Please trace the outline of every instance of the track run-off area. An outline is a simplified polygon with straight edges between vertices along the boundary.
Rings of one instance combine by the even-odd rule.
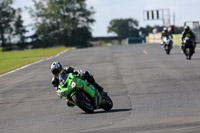
[[[186,57],[178,46],[174,46],[170,55],[167,55],[163,49],[159,44],[137,44],[133,45],[118,45],[70,50],[58,56],[31,65],[27,67],[0,77],[0,133],[200,133],[200,49],[197,45],[196,52],[192,57],[192,60],[186,60]],[[100,84],[109,95],[113,101],[113,110],[106,112],[102,110],[97,110],[92,114],[86,114],[77,107],[70,108],[66,106],[64,98],[60,99],[57,95],[51,83],[52,75],[50,69],[50,64],[55,61],[59,61],[65,66],[71,66],[77,69],[88,70],[94,73],[96,81]]]

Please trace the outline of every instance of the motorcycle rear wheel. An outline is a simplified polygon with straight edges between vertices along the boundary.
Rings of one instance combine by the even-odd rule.
[[[108,95],[103,99],[104,101],[104,105],[103,103],[102,109],[104,109],[106,111],[111,110],[113,106],[113,103],[110,97]]]

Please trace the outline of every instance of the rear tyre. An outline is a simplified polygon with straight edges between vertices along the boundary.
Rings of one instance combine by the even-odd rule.
[[[106,110],[107,111],[112,109],[113,105],[113,103],[110,97],[108,95],[103,99],[104,103],[102,107],[102,109]]]
[[[87,113],[93,113],[94,112],[94,108],[89,100],[87,99],[90,99],[86,97],[88,96],[84,96],[84,93],[80,92],[75,93],[72,97],[72,100],[75,102],[78,107]]]

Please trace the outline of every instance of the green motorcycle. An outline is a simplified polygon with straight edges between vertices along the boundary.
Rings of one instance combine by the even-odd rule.
[[[71,73],[67,74],[63,72],[64,73],[59,74],[59,78],[58,93],[60,96],[64,97],[72,104],[77,106],[81,109],[87,113],[93,113],[95,109],[99,109],[101,108],[107,111],[107,110],[111,110],[113,106],[113,103],[109,96],[107,94],[103,95],[92,85],[86,81],[76,76],[75,76]]]

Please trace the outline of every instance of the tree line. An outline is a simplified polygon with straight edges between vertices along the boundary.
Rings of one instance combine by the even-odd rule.
[[[93,19],[94,9],[91,7],[87,9],[86,0],[33,0],[34,6],[28,9],[31,16],[34,21],[33,26],[35,33],[32,35],[27,37],[25,35],[27,31],[25,26],[23,26],[23,22],[21,14],[21,9],[14,9],[12,6],[14,0],[1,0],[0,3],[0,43],[3,48],[7,49],[14,45],[20,49],[24,49],[27,45],[31,44],[33,48],[46,47],[58,46],[62,45],[69,46],[75,46],[86,47],[88,43],[92,36],[91,31],[91,25],[96,21]],[[27,42],[28,39],[32,41]]]
[[[107,29],[108,33],[112,33],[116,34],[120,41],[123,39],[130,37],[143,38],[148,35],[148,34],[153,32],[153,31],[155,28],[157,32],[162,32],[162,31],[164,27],[159,25],[151,26],[147,25],[146,27],[139,27],[139,23],[138,20],[130,18],[125,18],[127,19],[113,19],[111,20],[109,25]],[[183,30],[183,27],[181,26],[179,27],[175,26],[177,27],[168,27],[172,29],[171,30],[170,32],[173,34],[181,34]]]
[[[95,21],[94,16],[95,12],[93,7],[87,7],[86,0],[32,0],[35,6],[27,8],[33,20],[33,31],[36,31],[30,36],[25,35],[28,32],[27,27],[24,26],[22,18],[22,11],[20,8],[16,9],[12,8],[13,0],[0,0],[0,44],[3,50],[10,50],[13,48],[24,49],[30,46],[32,48],[41,48],[57,46],[70,46],[87,47],[92,36],[91,31],[91,26]],[[128,37],[138,37],[146,35],[153,30],[153,27],[147,26],[144,28],[139,26],[138,20],[130,18],[125,19],[115,19],[111,20],[109,24],[107,29],[108,33],[114,33],[120,39]],[[162,27],[157,26],[159,30]]]
[[[11,0],[1,0],[0,3],[0,43],[2,47],[5,47],[9,45],[14,44],[18,45],[19,48],[23,47],[22,45],[24,44],[25,40],[25,33],[27,32],[24,26],[23,27],[23,22],[21,14],[21,9],[15,9],[10,5],[14,2]]]

